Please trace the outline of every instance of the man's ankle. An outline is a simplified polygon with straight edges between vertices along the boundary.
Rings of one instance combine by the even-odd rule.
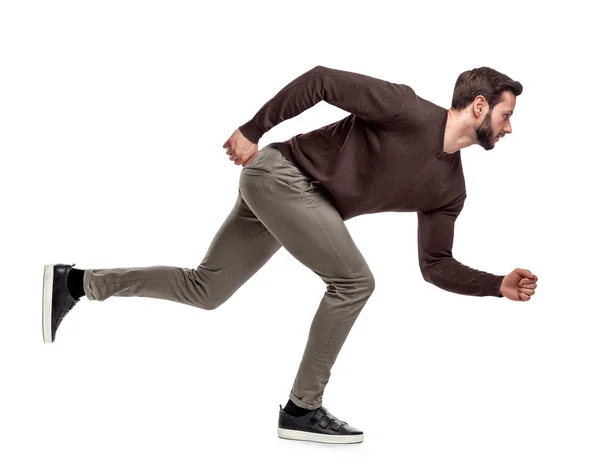
[[[289,399],[286,405],[283,410],[290,415],[294,417],[299,417],[308,413],[310,410],[298,406],[290,400]]]

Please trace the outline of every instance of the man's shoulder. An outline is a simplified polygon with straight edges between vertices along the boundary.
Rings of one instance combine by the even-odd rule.
[[[442,121],[447,113],[446,109],[426,99],[415,93],[409,101],[410,102],[404,104],[402,112],[398,114],[398,119],[391,125],[409,126],[427,131],[436,130]]]

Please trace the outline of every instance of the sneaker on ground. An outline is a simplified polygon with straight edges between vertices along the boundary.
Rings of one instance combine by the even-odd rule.
[[[358,443],[363,441],[364,436],[363,432],[343,421],[333,416],[325,407],[321,407],[302,416],[298,417],[294,417],[284,411],[280,404],[278,431],[279,438],[287,439],[339,444]]]

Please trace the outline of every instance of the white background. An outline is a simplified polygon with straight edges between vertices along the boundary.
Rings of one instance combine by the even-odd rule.
[[[600,354],[598,309],[596,303],[598,259],[598,153],[597,26],[587,1],[531,8],[527,2],[326,2],[170,2],[114,1],[3,1],[0,10],[0,125],[2,232],[0,379],[0,470],[316,469],[499,470],[597,470],[600,466]],[[240,168],[229,161],[221,144],[290,81],[318,64],[411,85],[419,96],[449,109],[456,77],[465,70],[487,65],[524,84],[512,119],[513,131],[490,152],[478,146],[461,150],[469,199],[456,223],[454,257],[471,267],[502,275],[522,266],[539,276],[538,290],[530,302],[451,294],[423,281],[418,268],[415,213],[381,213],[353,218],[346,223],[376,277],[376,290],[361,313],[334,366],[323,402],[335,415],[366,432],[360,445],[324,445],[278,439],[276,432],[279,404],[285,404],[300,361],[312,317],[325,290],[322,280],[282,249],[220,309],[205,312],[179,303],[143,298],[112,298],[100,303],[83,298],[60,326],[55,344],[43,344],[41,325],[42,271],[46,263],[76,263],[80,269],[160,265],[196,267],[235,201]],[[259,147],[339,120],[348,113],[323,102],[264,134]]]

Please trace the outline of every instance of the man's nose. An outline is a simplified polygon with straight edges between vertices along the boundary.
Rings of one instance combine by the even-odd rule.
[[[511,134],[512,132],[512,127],[510,123],[508,123],[506,127],[504,129],[504,133],[507,134]]]

